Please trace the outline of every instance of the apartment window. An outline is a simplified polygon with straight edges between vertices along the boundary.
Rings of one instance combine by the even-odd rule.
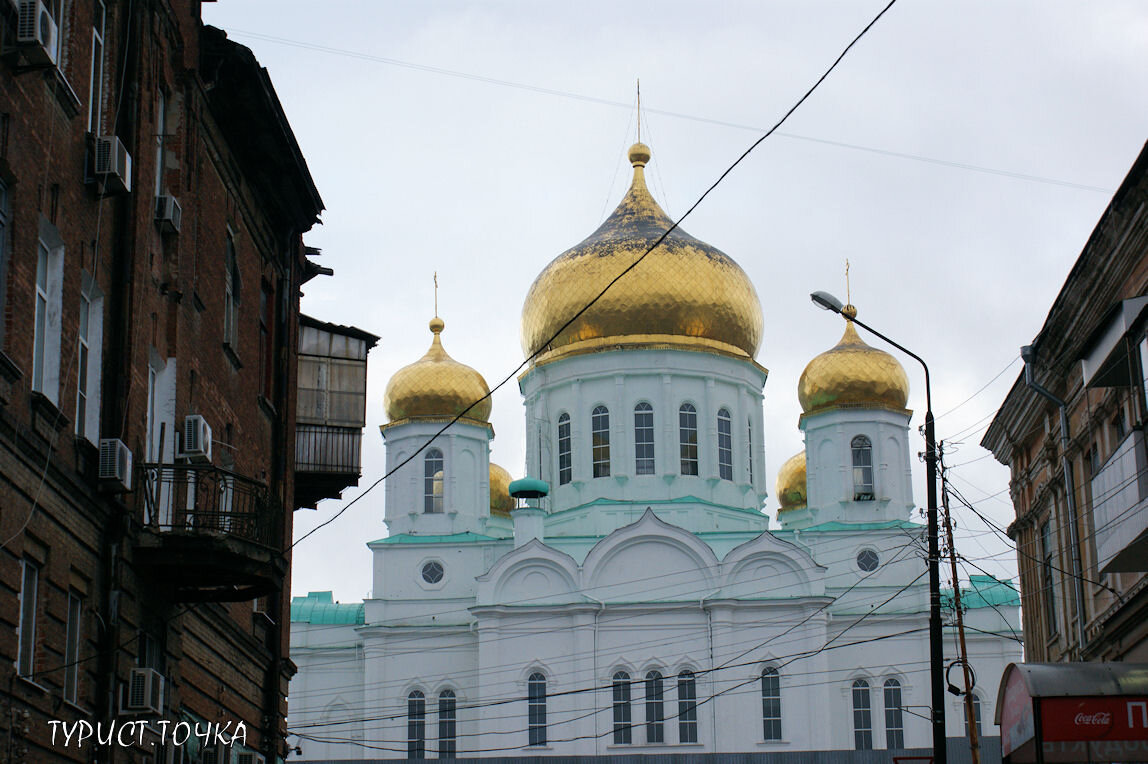
[[[613,738],[613,744],[632,744],[631,705],[631,680],[629,674],[624,671],[618,671],[613,675],[612,684]]]
[[[86,270],[82,275],[79,314],[76,373],[77,393],[75,412],[75,433],[94,443],[98,443],[99,408],[102,355],[102,326],[103,296]]]
[[[533,672],[528,679],[528,738],[530,746],[545,746],[547,742],[547,694],[546,679],[544,675],[538,672]]]
[[[163,179],[165,160],[165,142],[167,135],[167,109],[166,94],[161,88],[158,93],[156,117],[156,160],[154,196],[158,197],[164,194]]]
[[[724,480],[733,481],[732,425],[730,413],[727,409],[723,408],[718,411],[717,420],[718,442],[718,455],[719,477]]]
[[[680,469],[682,475],[698,475],[698,445],[697,416],[695,407],[689,403],[683,403],[679,410]]]
[[[686,670],[679,674],[677,683],[679,743],[696,743],[698,739],[697,717],[696,684],[693,672]]]
[[[424,694],[416,689],[408,695],[407,722],[408,731],[407,752],[407,759],[424,759],[426,752],[426,702]]]
[[[238,265],[234,233],[229,227],[226,234],[225,251],[224,325],[223,342],[234,351],[238,347],[239,308],[241,301],[241,280]]]
[[[976,730],[979,739],[982,735],[982,711],[981,700],[975,692],[971,694]],[[961,704],[964,711],[964,725],[965,737],[969,738],[969,722],[967,709],[967,705]]]
[[[1054,572],[1054,560],[1055,548],[1052,543],[1050,520],[1042,524],[1040,529],[1042,588],[1047,624],[1047,632],[1046,637],[1050,637],[1058,633],[1057,604],[1057,590]]]
[[[78,702],[79,653],[82,619],[82,599],[74,592],[69,594],[68,603],[65,652],[64,657],[65,671],[63,692],[65,700],[74,703]]]
[[[1115,433],[1116,442],[1122,441],[1127,433],[1127,420],[1125,414],[1124,409],[1120,408],[1113,420],[1113,426]]]
[[[854,491],[853,501],[870,501],[874,499],[874,489],[872,459],[872,443],[866,436],[858,435],[851,441]]]
[[[571,427],[569,413],[562,413],[558,419],[558,459],[559,485],[570,484],[572,477]]]
[[[38,590],[39,564],[29,559],[24,559],[22,563],[22,584],[20,594],[20,607],[16,672],[21,676],[32,678],[34,671],[34,660],[36,641],[36,622],[38,607]]]
[[[35,286],[33,355],[32,372],[32,389],[40,392],[54,403],[58,404],[61,342],[61,320],[64,246],[54,225],[41,217],[40,233],[37,243],[37,257]]]
[[[609,414],[608,409],[604,406],[597,406],[592,413],[592,452],[593,478],[607,477],[610,475],[610,447]]]
[[[102,97],[104,73],[104,36],[106,17],[105,5],[103,0],[94,0],[91,63],[89,75],[89,90],[87,128],[88,132],[99,135],[101,126],[102,114]]]
[[[645,680],[645,715],[646,743],[664,743],[664,697],[663,676],[655,670],[647,673]]]
[[[439,729],[438,734],[438,759],[454,759],[457,751],[456,728],[457,700],[453,690],[447,689],[439,693],[438,706]]]
[[[748,481],[752,486],[754,479],[754,456],[752,419],[747,419],[747,463]]]
[[[887,749],[901,749],[905,748],[904,734],[902,696],[901,685],[897,679],[891,678],[885,681],[883,689],[885,714],[886,744]]]
[[[639,402],[635,408],[634,413],[635,453],[635,475],[649,475],[655,472],[655,453],[653,411],[652,406],[646,402]]]
[[[853,723],[856,750],[873,750],[872,720],[870,694],[870,687],[867,681],[859,679],[853,682],[852,689]]]
[[[0,178],[0,319],[3,317],[6,305],[7,289],[8,249],[8,231],[10,218],[9,195],[7,185]],[[5,346],[5,321],[0,320],[0,349]]]
[[[782,740],[781,709],[780,678],[778,669],[771,667],[767,667],[762,671],[761,680],[762,714],[763,724],[763,740],[772,741]]]
[[[273,368],[272,317],[275,301],[273,289],[269,283],[263,281],[260,292],[259,334],[260,348],[260,393],[268,401],[272,400]]]
[[[443,513],[444,459],[443,452],[435,447],[427,451],[424,457],[424,513],[428,514]]]

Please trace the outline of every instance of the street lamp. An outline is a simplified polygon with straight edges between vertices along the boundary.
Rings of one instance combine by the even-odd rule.
[[[929,625],[932,722],[934,755],[934,764],[946,764],[947,760],[944,705],[945,701],[945,686],[943,660],[943,639],[940,612],[939,553],[937,491],[937,457],[929,369],[924,360],[914,353],[856,318],[856,308],[845,304],[828,292],[818,291],[810,295],[812,301],[820,307],[838,314],[858,325],[918,361],[924,367],[926,390],[925,438],[926,442],[928,553],[929,590],[930,596]]]

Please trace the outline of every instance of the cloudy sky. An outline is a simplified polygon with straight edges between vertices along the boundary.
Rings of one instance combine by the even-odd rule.
[[[654,152],[647,174],[654,196],[675,219],[760,135],[782,116],[887,0],[751,2],[382,2],[235,0],[204,5],[204,19],[251,49],[269,71],[328,210],[307,239],[336,275],[307,284],[303,310],[321,319],[359,326],[383,338],[371,355],[362,487],[383,475],[383,391],[390,375],[426,352],[436,270],[446,349],[496,385],[522,362],[518,328],[522,301],[534,278],[552,258],[590,234],[620,199],[630,180],[626,149],[636,139],[635,80],[642,80],[642,138]],[[1031,341],[1098,218],[1148,137],[1148,9],[1139,2],[934,2],[899,0],[779,132],[759,146],[681,226],[735,258],[753,279],[763,304],[766,333],[757,360],[771,371],[765,390],[766,456],[771,485],[779,464],[802,447],[795,385],[805,364],[840,338],[841,319],[814,307],[807,295],[822,288],[844,297],[846,257],[860,317],[925,357],[932,371],[938,437],[946,441],[955,486],[1000,524],[1008,523],[1007,472],[976,444],[1021,367],[1017,348]],[[293,592],[331,588],[342,602],[370,596],[370,556],[364,542],[384,536],[382,486],[295,549]],[[514,379],[495,393],[493,459],[521,477],[524,460],[523,409]],[[990,571],[1015,574],[1014,554],[971,512],[957,513],[960,551]],[[341,502],[295,513],[297,538],[339,510]],[[913,386],[914,427],[925,411],[923,376],[912,359],[902,358]],[[925,501],[923,464],[916,463],[918,504]]]

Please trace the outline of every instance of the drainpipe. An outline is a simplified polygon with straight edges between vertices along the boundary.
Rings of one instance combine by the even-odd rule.
[[[1072,557],[1074,584],[1074,595],[1076,606],[1076,627],[1079,652],[1083,653],[1086,644],[1084,630],[1084,601],[1082,583],[1082,571],[1077,526],[1077,516],[1073,475],[1068,455],[1069,441],[1069,428],[1066,402],[1036,382],[1032,363],[1035,358],[1035,349],[1030,345],[1021,347],[1020,354],[1025,363],[1025,382],[1031,389],[1058,406],[1060,422],[1062,468],[1064,475],[1067,508],[1069,513],[1069,532]]]
[[[598,604],[598,609],[595,613],[594,619],[593,638],[593,649],[592,660],[593,680],[596,684],[598,677],[597,671],[598,665],[597,661],[598,653],[598,649],[599,617],[604,610],[606,605],[603,601],[583,592],[583,596]],[[597,699],[595,698],[593,702],[595,713],[593,714],[594,720],[595,743],[596,753],[597,755],[602,738],[599,732],[599,715],[597,712]]]
[[[709,675],[711,686],[711,734],[713,738],[713,752],[718,753],[718,738],[717,725],[716,702],[717,693],[716,688],[716,680],[714,666],[714,650],[712,620],[712,612],[704,606],[706,600],[716,595],[721,591],[720,587],[699,599],[699,608],[705,611],[707,618],[707,626],[709,653]]]

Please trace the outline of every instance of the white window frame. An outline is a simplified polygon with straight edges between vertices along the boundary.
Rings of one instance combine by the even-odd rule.
[[[79,662],[80,643],[82,630],[83,598],[74,591],[69,593],[66,629],[66,638],[64,660],[65,671],[63,693],[65,700],[74,704],[78,703],[79,675],[80,671]]]
[[[558,446],[558,467],[559,485],[569,484],[572,479],[572,450],[571,419],[568,413],[564,412],[559,416],[557,424]]]
[[[56,227],[41,216],[37,246],[36,278],[34,288],[34,332],[32,370],[32,389],[41,393],[55,405],[59,404],[63,277],[64,273],[64,243]]]
[[[89,103],[87,125],[88,132],[99,136],[102,120],[103,100],[104,64],[105,55],[104,40],[106,20],[106,9],[104,0],[94,0],[93,7],[92,50],[89,78]]]
[[[640,401],[634,408],[635,473],[635,475],[654,475],[656,467],[654,412],[651,404],[645,401]]]
[[[864,679],[855,679],[851,685],[854,743],[854,750],[874,750],[871,686],[868,681]]]
[[[444,510],[445,464],[445,456],[443,450],[436,448],[431,448],[424,455],[424,469],[423,514],[442,514]]]
[[[722,407],[717,414],[717,450],[719,474],[719,479],[733,481],[733,449],[732,416],[728,408]]]
[[[40,565],[31,559],[25,558],[22,560],[21,579],[21,586],[19,598],[19,621],[17,631],[18,643],[15,663],[17,674],[22,677],[30,679],[34,676],[39,581]]]
[[[783,739],[780,672],[775,666],[765,666],[760,677],[761,687],[763,734],[763,741],[779,741]]]
[[[698,415],[696,407],[691,402],[683,402],[679,408],[679,440],[680,462],[680,474],[690,476],[696,476],[700,474]]]
[[[78,330],[77,357],[76,361],[77,389],[75,432],[96,445],[99,441],[99,416],[101,401],[103,330],[102,322],[103,316],[104,296],[89,273],[85,269],[82,273],[82,283],[80,299],[80,320]],[[86,307],[87,312],[86,333],[83,318]]]
[[[612,744],[617,745],[633,744],[632,733],[633,729],[631,699],[631,679],[629,673],[623,670],[618,670],[613,674],[611,683],[612,733]]]
[[[887,678],[883,684],[883,697],[885,721],[886,743],[886,748],[892,750],[899,750],[905,748],[904,721],[904,705],[902,684],[895,678]]]
[[[238,255],[236,243],[236,234],[229,224],[226,234],[225,253],[224,318],[223,343],[235,351],[238,346],[239,324],[239,309],[241,302],[241,293],[242,281],[238,265]]]
[[[610,477],[611,473],[610,428],[610,414],[608,408],[604,405],[598,405],[592,410],[591,419],[591,440],[592,474],[594,478]]]

